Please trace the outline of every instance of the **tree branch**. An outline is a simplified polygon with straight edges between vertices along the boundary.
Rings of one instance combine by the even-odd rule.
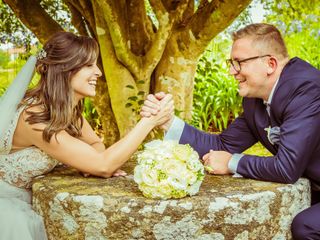
[[[79,0],[75,2],[77,3],[75,4],[80,5],[82,8],[81,14],[85,17],[86,21],[88,22],[90,27],[92,26],[96,26],[94,15],[93,8],[92,4],[90,0]],[[94,28],[90,30],[93,30],[93,32],[96,32]],[[77,4],[78,1],[80,3],[78,4]]]
[[[89,33],[94,36],[97,37],[95,28],[90,27],[96,25],[93,12],[93,8],[91,2],[88,0],[64,0],[65,2],[68,6],[71,12],[72,11],[78,12],[79,18],[81,18],[81,20],[84,29],[82,29],[79,32],[81,35],[85,28],[85,30],[86,34],[83,35],[88,35]],[[84,19],[82,19],[83,16]]]
[[[195,56],[200,56],[204,50],[213,38],[231,24],[234,19],[248,6],[251,0],[236,0],[232,1],[216,0],[212,0],[211,2],[206,4],[206,1],[204,1],[202,7],[198,9],[191,21],[190,20],[189,27],[185,29],[190,33],[188,33],[190,44],[192,44],[191,49],[195,46],[196,51],[194,51]]]
[[[9,5],[9,6],[15,14],[27,28],[28,28],[34,33],[41,43],[43,43],[48,40],[50,36],[59,31],[63,31],[63,29],[57,22],[53,20],[45,10],[40,6],[40,1],[34,0],[4,0],[5,3]]]
[[[205,7],[208,3],[209,5],[208,0],[201,0],[199,5],[198,8],[199,9],[203,8],[204,7]]]
[[[194,14],[195,6],[194,2],[196,1],[193,0],[189,0],[188,3],[187,9],[184,12],[182,17],[182,21],[178,24],[183,27],[187,24],[183,24],[189,21],[193,15]]]
[[[160,20],[161,19],[163,15],[168,14],[168,13],[161,1],[153,0],[149,0],[151,7],[152,7],[155,14],[159,22]]]
[[[153,42],[151,47],[145,56],[143,60],[143,72],[146,78],[150,78],[151,75],[161,58],[166,46],[166,44],[172,32],[172,28],[176,20],[182,17],[183,13],[186,9],[188,5],[186,1],[182,1],[182,3],[177,7],[175,11],[173,11],[169,14],[164,6],[161,1],[155,0],[150,0],[150,4],[152,7],[156,15],[159,22],[159,28],[156,34]]]
[[[81,14],[70,2],[66,2],[67,5],[71,13],[71,21],[72,23],[76,28],[81,35],[88,35],[88,33],[83,19]]]
[[[176,10],[177,9],[180,4],[181,6],[181,2],[184,2],[184,0],[158,0],[161,1],[163,5],[167,12],[171,12]]]
[[[138,0],[129,0],[129,4],[127,4],[127,12],[128,20],[127,24],[129,27],[129,34],[131,49],[134,54],[140,56],[144,56],[150,47],[154,33],[152,29],[152,22],[147,15],[147,13],[144,1]]]
[[[117,57],[120,62],[126,66],[133,75],[137,80],[139,77],[140,68],[139,63],[140,59],[132,53],[128,40],[125,36],[124,32],[121,28],[119,21],[119,16],[116,15],[116,11],[109,2],[102,2],[102,3],[98,1],[99,6],[100,10],[104,13],[104,17],[108,27],[114,48]]]
[[[172,1],[172,5],[173,4],[175,10],[171,12],[171,14],[176,24],[180,24],[182,21],[184,16],[188,16],[189,13],[190,15],[190,10],[192,7],[194,5],[189,3],[193,0],[175,0],[177,1]]]

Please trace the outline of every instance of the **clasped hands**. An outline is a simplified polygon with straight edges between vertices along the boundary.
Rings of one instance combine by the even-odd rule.
[[[162,92],[160,92],[155,94],[156,95],[149,94],[144,102],[144,105],[142,106],[140,114],[142,118],[151,118],[155,122],[155,126],[159,126],[161,128],[165,130],[168,130],[174,118],[174,105],[173,98],[171,94],[166,94]]]
[[[157,115],[161,113],[162,109],[171,109],[166,116],[165,121],[159,121],[158,126],[167,131],[170,127],[174,118],[174,111],[173,104],[172,95],[163,93],[164,92],[160,92],[153,95],[151,94],[148,95],[141,109],[140,115],[145,118],[149,118]],[[223,175],[231,173],[228,167],[228,164],[232,156],[229,152],[223,151],[215,151],[211,150],[206,154],[202,158],[204,165],[209,173],[214,174]]]

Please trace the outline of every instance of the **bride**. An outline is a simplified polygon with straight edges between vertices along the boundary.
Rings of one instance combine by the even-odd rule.
[[[37,58],[31,57],[7,91],[0,100],[0,239],[12,240],[47,239],[42,217],[34,212],[31,205],[31,182],[34,177],[44,174],[52,170],[58,162],[66,164],[86,173],[106,178],[113,176],[122,176],[126,174],[119,169],[131,156],[153,128],[166,122],[173,113],[173,103],[172,96],[168,95],[160,104],[160,110],[158,114],[147,118],[142,118],[132,130],[122,139],[106,149],[99,138],[81,114],[83,109],[82,98],[95,95],[96,82],[102,74],[97,65],[98,45],[93,38],[75,35],[67,32],[59,32],[50,38],[46,43]],[[40,80],[36,87],[25,92],[35,69],[40,75]]]

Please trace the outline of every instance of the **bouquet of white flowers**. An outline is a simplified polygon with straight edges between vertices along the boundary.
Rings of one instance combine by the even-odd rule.
[[[138,163],[134,170],[134,179],[145,197],[150,198],[158,198],[162,199],[177,198],[181,198],[187,195],[194,195],[198,192],[204,176],[204,168],[200,161],[197,153],[188,145],[182,145],[175,141],[167,141],[155,140],[145,144],[145,150],[136,153]]]

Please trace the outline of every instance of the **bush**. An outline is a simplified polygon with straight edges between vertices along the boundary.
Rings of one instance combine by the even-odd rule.
[[[7,65],[10,60],[9,54],[5,52],[0,50],[0,69],[2,68],[6,68]]]
[[[97,111],[93,104],[92,100],[89,98],[85,98],[84,101],[84,108],[83,115],[98,135],[101,135],[102,129],[102,125]]]
[[[209,49],[200,60],[197,69],[195,80],[193,107],[193,118],[191,124],[200,129],[207,131],[221,131],[227,128],[228,124],[238,116],[242,111],[242,100],[238,93],[238,85],[234,78],[228,74],[227,69],[222,66],[222,63],[218,64],[217,61],[212,58],[212,53]]]

